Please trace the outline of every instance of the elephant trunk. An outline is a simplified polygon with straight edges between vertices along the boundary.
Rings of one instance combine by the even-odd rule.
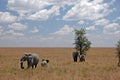
[[[21,62],[21,69],[24,69],[23,64],[23,62]]]

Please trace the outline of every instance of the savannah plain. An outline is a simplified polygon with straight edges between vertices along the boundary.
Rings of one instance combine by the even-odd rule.
[[[0,80],[120,80],[120,67],[117,66],[117,63],[118,59],[116,55],[116,49],[114,48],[91,48],[87,53],[86,58],[86,62],[73,62],[72,53],[72,52],[76,50],[72,48],[0,48]],[[32,68],[22,70],[21,68],[20,70],[20,57],[26,52],[37,53],[39,56],[40,61],[36,69],[30,69]],[[41,67],[40,65],[42,58],[49,59],[50,61],[47,67]],[[24,67],[26,68],[27,67],[26,63],[24,63]]]

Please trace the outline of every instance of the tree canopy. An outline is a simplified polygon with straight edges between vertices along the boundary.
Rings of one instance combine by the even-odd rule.
[[[91,42],[86,38],[85,33],[86,35],[85,29],[80,28],[82,29],[78,30],[75,30],[75,44],[74,42],[75,46],[75,50],[76,48],[79,52],[80,50],[80,55],[85,54],[88,49],[90,48]]]

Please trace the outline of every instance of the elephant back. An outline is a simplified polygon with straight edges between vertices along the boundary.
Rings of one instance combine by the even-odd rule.
[[[33,55],[32,53],[32,57],[38,59],[39,61],[39,56],[38,55],[34,53]]]
[[[35,64],[39,62],[39,56],[38,55],[34,53],[34,54],[31,55],[33,59],[33,61]]]

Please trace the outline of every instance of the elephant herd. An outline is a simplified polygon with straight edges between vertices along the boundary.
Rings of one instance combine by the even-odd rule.
[[[21,69],[24,69],[23,62],[27,61],[27,68],[33,67],[31,68],[36,68],[39,62],[39,56],[36,54],[26,53],[21,57],[20,61],[20,65]],[[73,54],[72,54],[74,62],[77,62],[77,58],[80,57],[80,60],[81,61],[85,61],[84,56],[80,55],[82,56],[79,56],[79,53],[77,52],[73,52]],[[41,65],[43,67],[47,66],[47,65],[49,62],[49,60],[43,59],[42,58]]]
[[[84,55],[79,55],[79,53],[77,52],[73,52],[73,54],[72,54],[74,62],[77,62],[78,60],[78,56],[79,58],[80,63],[81,62],[85,62],[85,58]]]
[[[36,68],[39,62],[39,56],[36,54],[27,53],[25,54],[21,57],[20,62],[21,69],[24,69],[23,62],[27,61],[27,68],[33,67],[31,68]],[[46,64],[50,61],[48,60],[43,59],[41,63],[42,68],[43,67],[48,65]]]

